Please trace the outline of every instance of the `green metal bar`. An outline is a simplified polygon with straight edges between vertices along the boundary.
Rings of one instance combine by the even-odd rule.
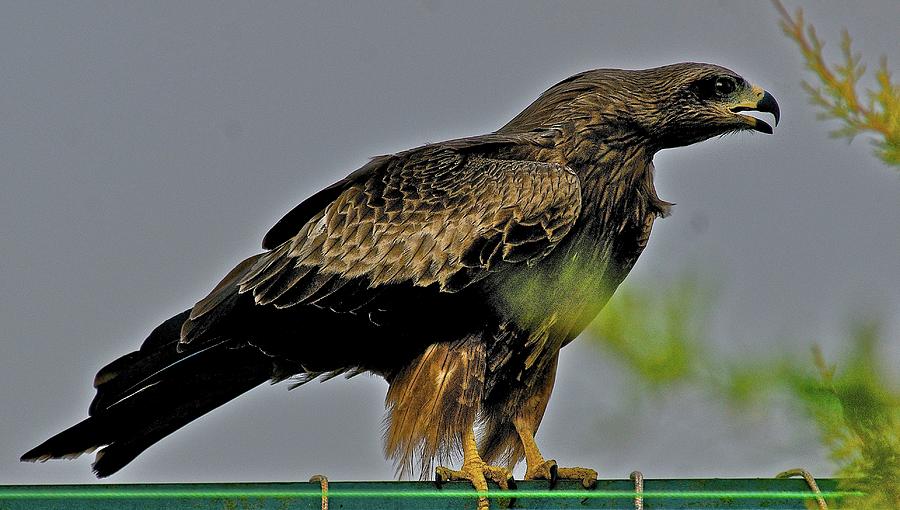
[[[65,485],[0,485],[0,510],[79,510],[175,510],[190,509],[317,510],[321,508],[321,489],[318,483],[292,483],[127,484]],[[644,481],[644,509],[649,510],[660,509],[805,510],[812,495],[805,481],[796,479],[648,479]],[[413,509],[420,510],[475,509],[477,494],[470,484],[463,482],[446,483],[440,488],[432,482],[330,482],[328,492],[329,508],[347,510]],[[519,482],[517,490],[505,492],[495,488],[487,494],[492,500],[492,508],[505,508],[511,504],[518,509],[633,509],[634,484],[627,480],[600,480],[595,488],[585,491],[578,482],[562,481],[551,491],[547,482]],[[840,501],[860,494],[839,491],[835,479],[819,479],[818,485],[834,508],[839,508]]]

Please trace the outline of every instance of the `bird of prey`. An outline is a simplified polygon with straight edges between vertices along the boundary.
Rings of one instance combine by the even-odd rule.
[[[115,473],[146,449],[189,422],[262,383],[294,379],[294,386],[316,379],[371,372],[387,379],[385,453],[396,462],[400,474],[431,472],[432,463],[462,453],[462,469],[437,468],[438,479],[469,479],[482,491],[490,478],[506,487],[514,463],[526,458],[526,479],[579,478],[590,484],[597,472],[583,468],[560,468],[541,454],[534,439],[553,388],[560,349],[573,340],[599,312],[645,249],[655,218],[667,215],[671,205],[658,197],[653,180],[653,156],[662,149],[685,146],[727,133],[749,130],[772,134],[770,124],[741,112],[752,110],[772,113],[777,126],[780,110],[772,95],[728,69],[711,64],[683,63],[645,70],[600,69],[583,72],[555,84],[503,127],[492,133],[432,144],[374,159],[345,178],[309,197],[279,220],[262,241],[263,252],[241,261],[205,298],[155,328],[139,349],[111,362],[97,373],[89,417],[24,454],[23,461],[69,458],[100,448],[92,468],[99,478]]]

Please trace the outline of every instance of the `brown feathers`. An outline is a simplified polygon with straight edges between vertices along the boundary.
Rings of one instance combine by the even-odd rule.
[[[383,166],[371,167],[371,174],[350,185],[320,212],[310,218],[293,238],[252,260],[252,268],[232,271],[232,285],[237,285],[241,293],[252,292],[256,304],[283,308],[305,304],[316,305],[318,300],[338,292],[344,284],[357,278],[366,279],[370,288],[407,283],[424,288],[436,284],[441,290],[455,292],[499,269],[502,264],[535,261],[550,251],[571,229],[580,211],[581,194],[577,176],[564,166],[530,161],[509,161],[470,156],[449,148],[427,147],[382,160]],[[222,299],[217,290],[196,305],[192,319],[204,314]]]
[[[422,478],[430,476],[434,460],[449,461],[452,455],[460,452],[460,440],[462,433],[474,423],[482,397],[485,373],[485,345],[477,334],[452,343],[432,344],[419,356],[389,380],[390,387],[386,397],[385,440],[385,454],[398,465],[398,473],[402,478],[417,470]],[[419,466],[414,465],[415,460],[419,460]]]

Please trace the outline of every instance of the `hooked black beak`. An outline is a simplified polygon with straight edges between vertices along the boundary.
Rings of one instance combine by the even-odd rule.
[[[752,90],[753,95],[758,99],[754,102],[747,102],[739,104],[730,109],[735,113],[743,111],[758,111],[772,114],[774,118],[774,123],[776,127],[780,119],[780,111],[778,103],[770,93],[758,87],[754,86]],[[772,126],[765,122],[757,118],[745,115],[741,115],[752,129],[768,134],[772,134],[773,130]]]

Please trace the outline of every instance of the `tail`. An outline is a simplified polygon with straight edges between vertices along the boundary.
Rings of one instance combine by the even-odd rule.
[[[101,448],[92,466],[97,477],[106,477],[116,472],[153,444],[195,419],[274,377],[278,371],[272,358],[253,347],[229,338],[212,339],[197,349],[180,352],[176,349],[182,325],[189,316],[188,310],[171,318],[156,328],[138,350],[116,359],[98,372],[94,384],[98,392],[90,406],[88,418],[52,437],[23,455],[21,461],[42,461],[61,458],[74,458]]]

